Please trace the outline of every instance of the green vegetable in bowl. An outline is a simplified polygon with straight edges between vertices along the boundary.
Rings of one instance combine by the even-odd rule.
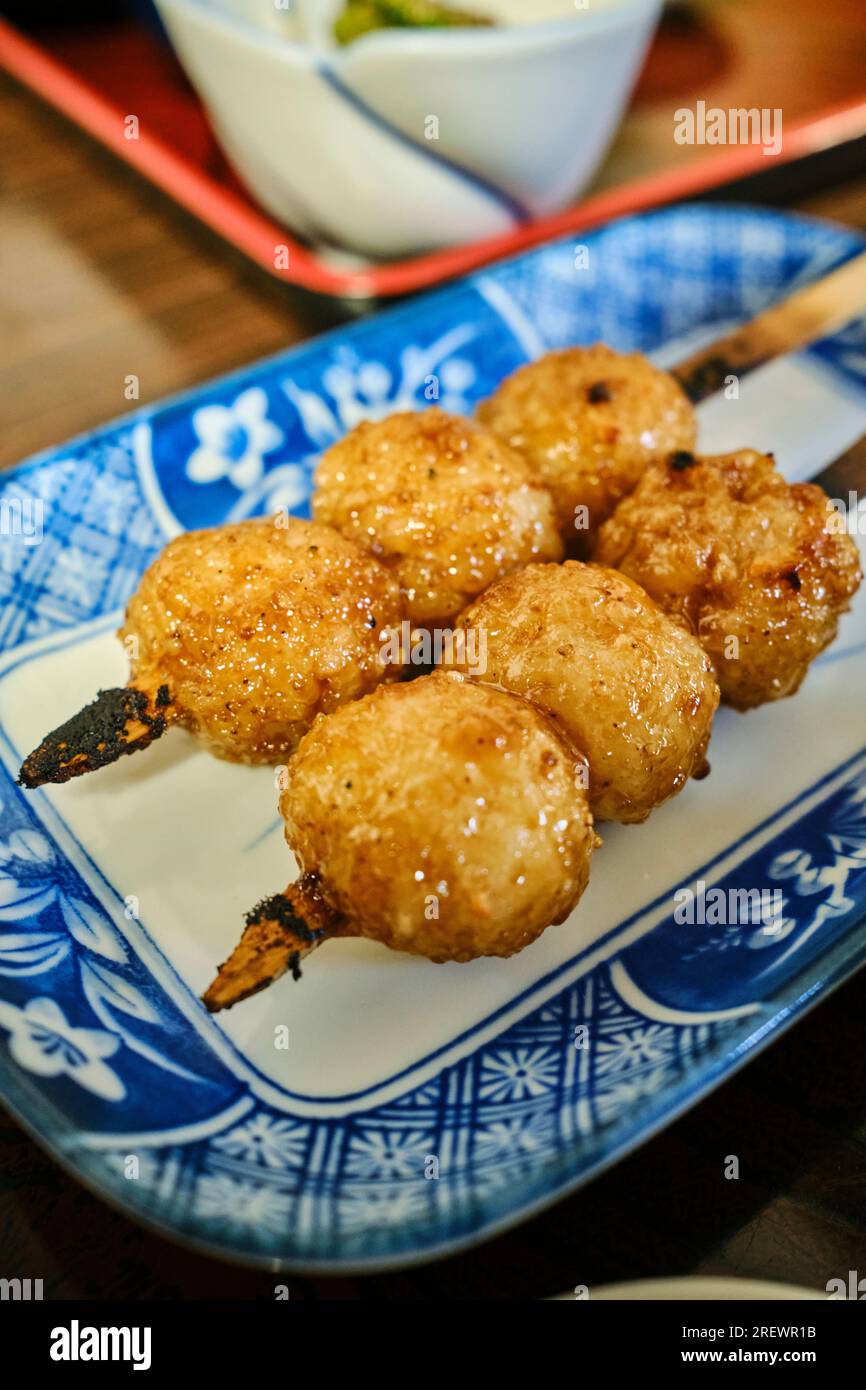
[[[391,27],[434,27],[487,26],[492,24],[492,20],[444,5],[435,0],[347,0],[346,6],[335,22],[334,35],[340,44],[347,44],[371,31]]]
[[[334,28],[334,36],[340,44],[347,44],[367,33],[386,26],[387,21],[383,20],[378,4],[373,0],[349,0],[344,9],[335,21]]]

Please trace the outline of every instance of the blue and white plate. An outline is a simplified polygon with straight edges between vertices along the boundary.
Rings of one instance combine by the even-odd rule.
[[[113,634],[122,607],[150,558],[176,532],[287,505],[304,513],[316,456],[362,417],[430,403],[465,412],[520,362],[551,347],[602,339],[618,348],[650,350],[664,362],[855,252],[861,241],[831,225],[750,209],[684,207],[622,222],[589,236],[583,246],[559,242],[111,425],[32,460],[2,479],[0,657],[0,1082],[7,1105],[66,1166],[99,1193],[167,1233],[235,1258],[305,1268],[373,1268],[421,1259],[473,1243],[571,1190],[680,1114],[857,967],[866,955],[865,601],[861,598],[796,698],[745,716],[722,710],[711,747],[712,773],[638,827],[607,827],[589,889],[574,918],[513,959],[437,967],[364,942],[333,942],[306,970],[224,1015],[209,1017],[197,997],[237,939],[244,909],[288,878],[271,771],[218,763],[178,730],[142,755],[65,786],[24,794],[14,781],[23,754],[97,690],[124,682],[125,657]],[[770,366],[701,409],[702,446],[773,448],[790,478],[807,478],[866,430],[866,334],[852,329],[812,352]],[[737,906],[736,889],[772,894],[773,931]],[[678,890],[703,884],[706,923],[685,923]]]

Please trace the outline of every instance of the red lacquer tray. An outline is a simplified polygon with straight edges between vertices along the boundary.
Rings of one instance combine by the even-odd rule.
[[[671,167],[660,167],[655,155],[653,172],[635,178],[635,141],[628,155],[605,165],[600,184],[619,178],[612,186],[598,187],[574,206],[493,238],[393,262],[356,264],[300,241],[266,214],[245,190],[219,149],[200,103],[168,49],[145,27],[132,22],[28,36],[0,19],[0,65],[274,277],[321,294],[353,298],[378,298],[415,291],[559,235],[586,230],[615,216],[747,182],[747,196],[757,197],[768,179],[823,152],[853,147],[866,138],[866,93],[786,123],[782,153],[770,161],[759,146],[708,149],[687,162],[672,159],[677,149],[671,140]],[[651,51],[626,128],[651,119],[652,102],[672,111],[679,74],[700,55],[719,69],[707,47],[684,49],[682,37],[663,32]],[[136,140],[125,139],[123,116],[145,108],[149,114]],[[718,82],[718,71],[703,71],[704,90],[729,89],[730,81]],[[288,268],[274,267],[274,245],[289,245]]]

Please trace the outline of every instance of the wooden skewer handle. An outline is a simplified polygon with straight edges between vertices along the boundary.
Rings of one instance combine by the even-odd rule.
[[[866,435],[863,435],[846,451],[810,480],[822,488],[832,498],[839,499],[848,506],[849,494],[854,494],[857,499],[866,498]]]
[[[246,925],[240,941],[226,961],[219,966],[216,976],[201,998],[210,1013],[226,1009],[266,987],[288,971],[298,980],[301,974],[299,963],[329,937],[354,934],[346,923],[329,910],[318,892],[315,881],[311,876],[305,876],[284,891],[262,901],[246,915]]]
[[[741,377],[779,356],[796,350],[831,334],[866,312],[866,255],[865,251],[816,282],[796,292],[783,302],[773,306],[729,335],[698,351],[672,369],[672,374],[695,405],[720,390],[731,376]]]

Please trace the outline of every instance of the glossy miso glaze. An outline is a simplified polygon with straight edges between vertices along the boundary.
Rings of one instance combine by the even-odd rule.
[[[297,518],[256,519],[175,537],[148,569],[129,605],[120,636],[130,651],[133,684],[167,684],[176,718],[203,739],[213,753],[243,762],[276,762],[291,752],[316,716],[360,696],[400,673],[393,664],[382,664],[383,633],[400,625],[402,614],[398,585],[380,564],[330,528]]]
[[[682,789],[689,777],[705,772],[705,756],[719,695],[711,664],[696,640],[676,626],[637,585],[609,569],[569,560],[563,565],[534,565],[497,583],[461,616],[459,628],[475,634],[475,649],[486,654],[486,674],[479,677],[529,698],[551,714],[589,761],[589,799],[597,820],[643,821],[651,810]]]
[[[674,619],[696,636],[714,663],[724,701],[741,710],[796,693],[813,659],[835,638],[840,618],[862,579],[857,547],[845,529],[845,520],[817,485],[788,483],[775,467],[773,457],[748,449],[729,454],[697,459],[676,458],[651,468],[630,498],[623,501],[601,532],[596,559],[616,567],[642,585]]]
[[[562,548],[548,491],[532,478],[525,462],[498,438],[475,423],[433,408],[416,413],[397,414],[378,422],[363,422],[325,453],[317,469],[312,508],[317,519],[332,525],[381,559],[399,582],[410,619],[422,625],[448,621],[496,578],[536,559],[560,559]]]
[[[674,450],[693,448],[697,436],[694,410],[674,377],[654,367],[642,354],[620,354],[601,344],[554,351],[514,372],[478,410],[478,417],[529,462],[534,478],[551,489],[566,547],[586,556],[596,531],[618,501],[634,487],[651,459]]]
[[[588,881],[590,856],[596,843],[584,782],[582,758],[542,713],[518,697],[466,681],[460,675],[439,673],[381,690],[316,723],[290,762],[280,808],[286,823],[286,838],[305,874],[315,875],[320,893],[357,934],[435,961],[467,961],[482,955],[507,956],[525,947],[551,923],[562,921],[576,905]]]

